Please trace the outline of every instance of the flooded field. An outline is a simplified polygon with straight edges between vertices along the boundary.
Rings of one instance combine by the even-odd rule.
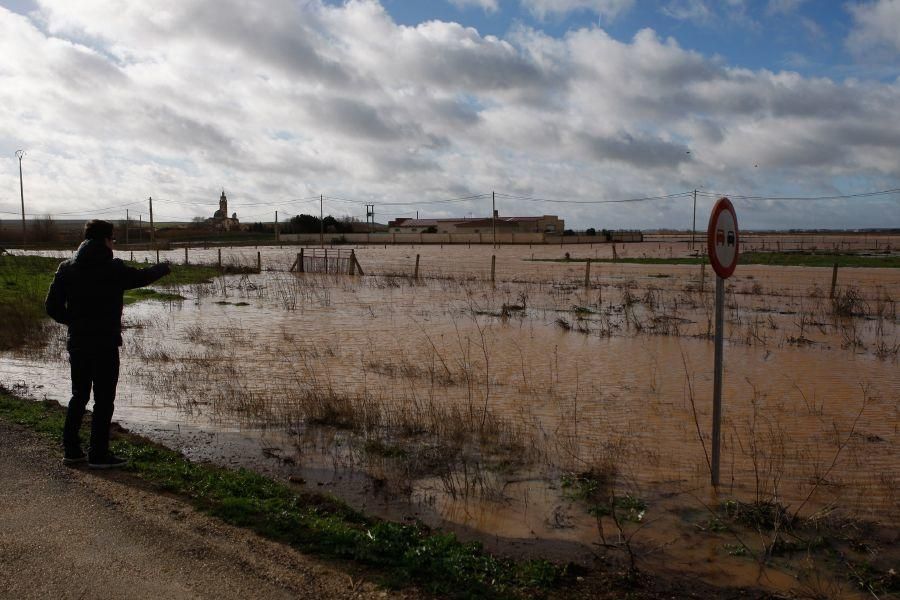
[[[184,301],[139,303],[125,308],[126,333],[116,420],[200,459],[247,466],[288,478],[299,486],[324,489],[368,511],[396,519],[415,518],[452,529],[500,550],[584,562],[606,548],[622,548],[679,571],[692,570],[715,583],[793,589],[808,576],[795,567],[752,558],[762,540],[740,540],[747,552],[729,551],[737,542],[711,525],[712,507],[726,500],[781,506],[796,515],[890,524],[900,522],[900,329],[900,269],[842,268],[831,298],[832,268],[741,266],[727,283],[722,485],[717,492],[709,486],[714,307],[712,270],[698,266],[574,262],[578,259],[691,256],[688,242],[660,240],[641,244],[557,246],[399,246],[354,248],[366,276],[290,272],[298,247],[190,249],[191,263],[243,264],[263,266],[260,274],[219,277],[213,283],[176,289]],[[63,329],[59,328],[47,346],[2,356],[0,383],[66,402],[68,381]],[[605,513],[585,503],[584,482],[607,489],[611,509]],[[896,564],[900,551],[890,528],[883,552]],[[160,252],[161,260],[184,261],[183,249]],[[878,251],[897,247],[900,239],[878,238]],[[749,244],[770,249],[775,240],[750,238]],[[842,241],[822,238],[819,248],[832,249]],[[156,260],[155,253],[133,253],[134,260]],[[346,257],[350,249],[334,247],[328,255]],[[810,573],[827,573],[827,566],[809,564]]]

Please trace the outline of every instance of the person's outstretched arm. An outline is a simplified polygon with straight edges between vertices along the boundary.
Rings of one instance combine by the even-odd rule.
[[[168,274],[172,271],[167,263],[162,263],[146,268],[141,269],[130,267],[120,260],[116,262],[120,265],[120,279],[122,283],[123,289],[132,289],[147,286]]]

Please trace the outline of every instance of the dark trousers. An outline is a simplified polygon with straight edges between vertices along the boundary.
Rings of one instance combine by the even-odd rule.
[[[80,448],[79,431],[93,387],[94,400],[89,453],[91,459],[102,459],[109,451],[109,430],[114,410],[114,403],[119,372],[119,354],[118,347],[109,347],[85,349],[74,349],[69,351],[72,387],[72,397],[68,406],[63,435],[63,443],[66,449],[75,449]]]

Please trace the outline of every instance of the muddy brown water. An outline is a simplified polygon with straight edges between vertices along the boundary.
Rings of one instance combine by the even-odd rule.
[[[722,551],[725,539],[697,541],[684,535],[683,514],[701,512],[714,501],[707,465],[712,389],[711,274],[695,266],[594,264],[585,290],[583,263],[536,262],[530,258],[602,257],[611,247],[373,247],[355,249],[367,277],[286,273],[297,248],[223,249],[223,262],[253,265],[262,252],[264,272],[181,289],[185,302],[129,305],[117,420],[203,460],[246,465],[335,493],[357,506],[393,518],[414,518],[449,527],[503,550],[584,560],[598,540],[597,524],[562,482],[566,472],[613,469],[620,491],[645,500],[647,525],[637,538],[647,547],[660,548],[670,566],[696,571],[712,581],[792,587],[785,569],[766,569]],[[720,498],[769,499],[809,512],[831,510],[884,523],[900,520],[900,378],[896,300],[900,292],[900,271],[885,269],[841,269],[837,292],[858,291],[859,303],[851,316],[835,317],[828,295],[832,269],[739,266],[727,296],[722,479]],[[488,413],[495,422],[494,449],[483,436],[479,450],[436,471],[404,465],[404,459],[369,447],[404,447],[398,424],[418,419],[430,427],[451,416],[476,429]],[[1,358],[0,379],[7,387],[24,382],[33,394],[66,401],[67,373],[60,330],[46,348]],[[360,435],[338,427],[311,427],[295,404],[328,395],[356,398],[355,407],[385,413]],[[659,243],[617,247],[619,257],[663,251]],[[218,250],[190,250],[191,262],[216,262]],[[443,441],[433,432],[414,435],[416,449]],[[491,254],[497,256],[497,284],[489,282]],[[419,253],[421,282],[409,276]],[[160,255],[181,262],[182,249]],[[685,245],[671,244],[672,252],[685,253]]]

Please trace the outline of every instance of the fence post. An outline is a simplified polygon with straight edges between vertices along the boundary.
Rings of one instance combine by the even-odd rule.
[[[590,279],[591,263],[591,259],[587,257],[585,269],[584,284],[585,289],[590,289]]]
[[[222,266],[222,258],[221,253],[221,249],[220,247],[217,251],[218,257],[218,269],[221,270]]]
[[[491,261],[491,282],[493,286],[495,283],[495,274],[496,256],[492,254]]]
[[[259,250],[257,253],[257,269],[258,273],[261,273],[261,253]]]
[[[614,262],[618,260],[617,252],[615,244],[612,244],[612,248],[613,260]]]
[[[355,276],[355,252],[352,248],[351,250],[349,262],[349,275],[353,276],[354,274]]]
[[[833,266],[832,278],[829,298],[833,299],[834,298],[837,279],[838,271],[838,263],[836,260]]]
[[[705,292],[705,261],[701,262],[700,286],[699,290],[701,295]]]
[[[188,249],[188,248],[186,245],[184,248],[184,264],[187,265],[189,264]]]
[[[300,253],[298,255],[298,271],[302,273],[306,272],[305,271],[304,258],[304,248],[301,247]]]
[[[327,249],[323,248],[324,254],[324,271],[327,275],[328,271],[328,256]]]
[[[156,264],[159,264],[160,261],[159,256],[159,249],[156,249]]]
[[[418,253],[416,256],[414,272],[414,280],[418,280],[419,276],[419,272],[420,256]]]

